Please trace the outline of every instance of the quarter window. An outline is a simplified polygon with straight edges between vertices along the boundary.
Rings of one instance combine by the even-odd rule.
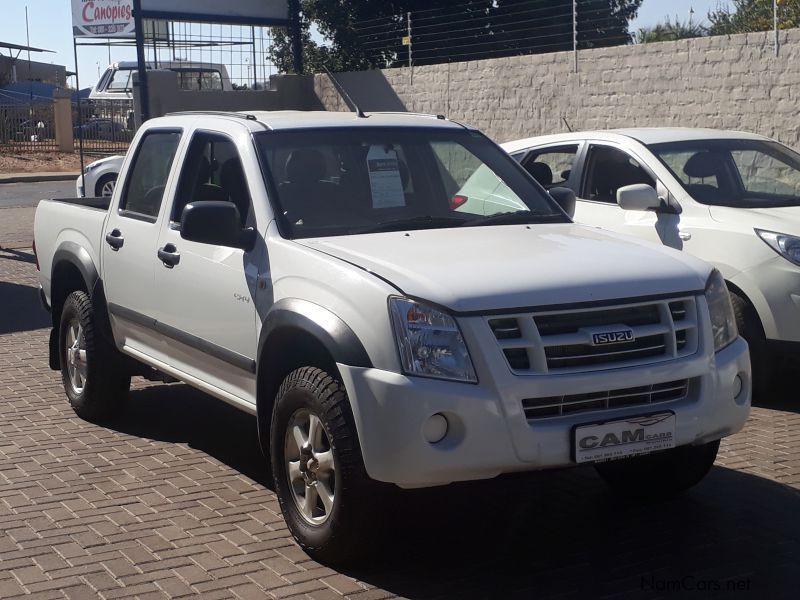
[[[127,181],[125,192],[121,201],[120,210],[129,213],[155,219],[159,213],[167,181],[181,136],[180,132],[170,131],[154,131],[146,134],[139,144]]]

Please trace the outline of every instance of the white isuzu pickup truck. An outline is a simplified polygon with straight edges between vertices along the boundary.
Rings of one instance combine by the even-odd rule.
[[[387,482],[406,489],[493,477],[504,473],[592,463],[612,486],[638,495],[667,495],[699,483],[715,461],[720,439],[741,430],[749,413],[751,376],[747,344],[738,335],[730,298],[720,273],[686,253],[572,223],[557,202],[574,202],[574,195],[546,191],[519,165],[479,131],[441,117],[404,114],[259,112],[174,114],[146,122],[125,158],[112,199],[42,201],[35,215],[35,241],[44,304],[52,311],[50,367],[61,371],[68,399],[79,417],[101,421],[120,410],[133,375],[179,379],[255,416],[287,524],[302,547],[321,560],[340,561],[365,548],[364,536],[376,532],[382,506],[372,492]]]

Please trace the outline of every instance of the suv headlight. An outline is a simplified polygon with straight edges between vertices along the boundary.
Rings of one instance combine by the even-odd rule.
[[[719,271],[714,269],[711,274],[706,285],[705,296],[709,308],[715,351],[719,351],[734,341],[738,336],[738,332],[734,313],[729,293],[724,279]]]
[[[755,229],[756,234],[779,254],[796,265],[800,265],[800,238],[794,236]]]
[[[404,373],[411,375],[475,383],[477,379],[469,354],[459,328],[454,319],[449,315],[433,307],[403,297],[390,297],[389,308],[396,340]]]

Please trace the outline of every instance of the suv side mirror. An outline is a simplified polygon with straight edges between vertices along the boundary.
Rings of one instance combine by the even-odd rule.
[[[182,211],[180,233],[182,238],[191,241],[228,247],[238,248],[248,251],[252,249],[256,240],[256,233],[252,228],[242,229],[241,224],[241,218],[238,208],[230,202],[224,201],[204,201],[188,203]]]
[[[576,205],[576,197],[575,193],[572,189],[564,187],[554,187],[548,190],[549,194],[568,215],[570,218],[574,217]]]
[[[662,202],[656,191],[652,186],[645,184],[636,184],[622,187],[617,190],[617,202],[620,207],[625,210],[641,211],[656,210],[662,208]]]

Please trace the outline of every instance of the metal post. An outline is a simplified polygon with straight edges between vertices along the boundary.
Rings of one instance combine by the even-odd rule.
[[[293,57],[294,69],[295,74],[303,74],[304,70],[303,59],[303,52],[301,32],[300,11],[300,5],[299,0],[289,0],[288,3],[290,23],[290,29],[291,45]]]
[[[573,43],[574,65],[574,72],[577,73],[578,71],[578,57],[577,16],[577,0],[573,0]]]
[[[778,16],[778,0],[773,0],[773,15],[774,37],[774,49],[776,58],[779,54],[779,32],[778,25],[779,27]]]
[[[258,77],[257,65],[256,42],[255,27],[251,25],[252,51],[252,56],[253,64],[252,62],[253,76],[253,90],[257,90],[257,75]]]
[[[410,10],[407,14],[407,25],[408,47],[408,65],[410,68],[413,66],[412,57],[412,23],[411,14]]]
[[[85,185],[83,140],[85,133],[82,126],[83,125],[79,78],[79,76],[77,42],[74,36],[73,39],[73,44],[75,67],[75,78],[77,93],[78,120],[79,158],[80,159],[81,185],[84,191],[84,198],[87,192]]]
[[[149,92],[147,79],[144,41],[143,20],[140,0],[133,0],[136,50],[138,66],[138,83],[140,99],[141,117],[142,124],[149,119],[150,110],[149,101]]]

